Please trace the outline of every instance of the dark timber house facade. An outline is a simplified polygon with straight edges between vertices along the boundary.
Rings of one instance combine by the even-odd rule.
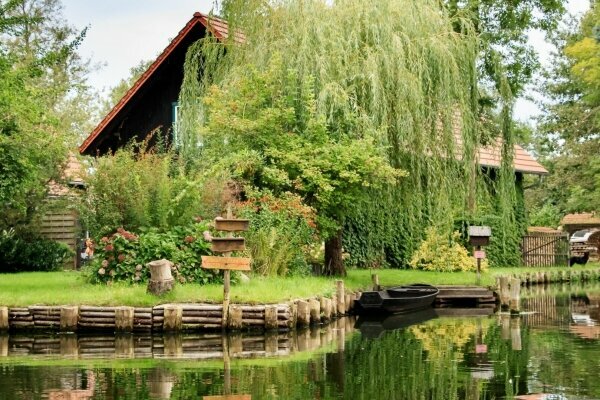
[[[228,32],[227,24],[223,20],[197,12],[165,49],[84,141],[79,148],[81,154],[96,156],[103,155],[122,147],[132,140],[140,141],[160,135],[169,144],[173,138],[173,125],[177,117],[177,103],[183,79],[183,69],[186,53],[190,45],[209,34],[220,40],[227,38]]]

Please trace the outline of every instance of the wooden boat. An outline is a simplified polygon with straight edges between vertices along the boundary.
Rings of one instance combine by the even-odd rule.
[[[356,305],[359,314],[376,313],[402,313],[409,312],[429,307],[431,307],[440,289],[433,286],[424,284],[414,284],[412,285],[394,287],[379,291],[375,291],[363,292]]]

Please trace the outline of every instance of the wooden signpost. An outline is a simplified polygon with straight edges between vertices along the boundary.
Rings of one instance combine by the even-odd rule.
[[[231,257],[231,251],[241,251],[245,250],[245,241],[243,237],[233,237],[233,232],[238,232],[247,231],[250,221],[241,219],[232,219],[231,207],[228,207],[227,218],[225,219],[218,217],[215,220],[215,229],[218,231],[229,232],[228,237],[222,238],[212,238],[212,246],[211,250],[215,253],[221,253],[223,256],[202,256],[202,268],[209,269],[219,269],[224,270],[224,289],[222,319],[222,323],[223,329],[227,327],[230,298],[230,270],[246,271],[250,271],[250,258],[242,257]]]

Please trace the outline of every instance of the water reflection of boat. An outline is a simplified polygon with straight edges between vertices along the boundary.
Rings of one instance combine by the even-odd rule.
[[[355,325],[355,328],[359,329],[363,336],[369,338],[377,338],[385,331],[405,328],[417,324],[439,317],[435,309],[429,308],[426,309],[410,313],[386,315],[360,315]]]
[[[390,313],[397,313],[410,312],[424,308],[431,307],[439,291],[439,289],[430,285],[420,284],[394,287],[385,290],[364,292],[356,303],[358,314],[364,314],[381,312]]]

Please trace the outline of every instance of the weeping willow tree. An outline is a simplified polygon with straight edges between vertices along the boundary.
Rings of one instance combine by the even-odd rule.
[[[388,168],[404,178],[387,182],[376,174],[371,174],[378,182],[368,183],[370,175],[363,174],[358,184],[362,196],[356,196],[356,186],[330,185],[330,191],[352,190],[354,196],[336,198],[340,203],[332,218],[322,219],[319,227],[326,243],[326,266],[338,265],[332,272],[340,272],[342,228],[352,218],[360,217],[370,205],[384,203],[384,212],[376,222],[371,217],[362,227],[361,235],[385,229],[395,235],[400,247],[415,248],[428,225],[450,234],[457,215],[477,212],[478,174],[475,151],[482,140],[478,98],[477,58],[479,42],[470,20],[458,14],[451,18],[438,0],[379,0],[375,2],[360,0],[325,1],[321,0],[230,0],[223,3],[223,14],[229,24],[229,32],[236,32],[223,42],[207,36],[188,51],[180,100],[182,112],[182,153],[190,165],[211,166],[228,151],[249,159],[256,157],[282,163],[273,153],[297,151],[286,147],[291,138],[304,137],[301,147],[307,147],[314,138],[308,133],[316,127],[327,139],[320,138],[316,146],[338,146],[351,148],[353,153],[375,154],[370,145],[383,152]],[[286,139],[265,132],[256,122],[271,121],[277,105],[290,112],[282,126]],[[319,208],[319,193],[306,192],[291,184],[286,189],[298,192],[322,215],[332,213],[332,206]],[[256,77],[257,71],[269,71],[276,77],[267,83],[277,94],[256,102],[266,83]],[[258,155],[235,147],[242,130],[245,146],[262,140]],[[359,162],[385,170],[375,155],[347,162],[350,170]],[[270,185],[264,180],[248,174],[241,177],[245,184]],[[506,200],[501,207],[509,211],[511,188],[495,192]],[[296,181],[307,176],[290,176],[290,168],[283,168],[285,179]],[[325,152],[299,154],[309,158],[327,158]],[[300,170],[300,175],[312,174],[319,163]],[[503,160],[512,177],[511,156]],[[513,146],[509,136],[504,143],[506,148]]]

